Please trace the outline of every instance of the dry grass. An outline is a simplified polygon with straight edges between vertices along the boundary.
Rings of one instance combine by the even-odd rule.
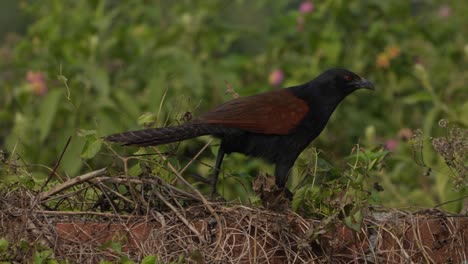
[[[306,219],[289,210],[279,213],[260,208],[254,208],[242,205],[214,203],[203,200],[196,194],[189,193],[155,180],[134,179],[130,182],[124,177],[106,177],[104,171],[97,171],[91,176],[74,183],[66,182],[40,194],[18,187],[3,191],[0,200],[0,236],[10,241],[10,250],[1,253],[0,258],[21,263],[30,261],[35,252],[51,249],[54,258],[79,263],[97,263],[101,260],[120,261],[123,256],[140,262],[145,256],[156,255],[161,263],[175,262],[188,263],[406,263],[458,263],[467,259],[468,217],[448,215],[435,209],[414,213],[393,210],[375,211],[367,215],[360,232],[351,231],[338,220],[324,222],[319,219]],[[130,199],[131,195],[115,195],[112,188],[131,183],[138,194],[143,190],[150,190],[151,196]],[[75,209],[72,211],[56,211],[52,206],[62,204]],[[101,196],[91,195],[101,191]]]

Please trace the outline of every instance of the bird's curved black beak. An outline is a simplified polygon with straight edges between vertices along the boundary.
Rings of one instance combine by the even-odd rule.
[[[363,89],[375,90],[375,87],[373,83],[366,79],[362,78],[361,79],[353,82],[352,84],[356,89],[365,88]]]

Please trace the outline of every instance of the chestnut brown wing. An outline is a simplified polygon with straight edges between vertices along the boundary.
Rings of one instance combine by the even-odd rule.
[[[309,111],[309,108],[305,101],[297,97],[287,90],[278,90],[257,95],[232,100],[222,104],[197,118],[194,122],[213,124],[221,124],[230,127],[237,128],[256,133],[284,135],[291,133]]]

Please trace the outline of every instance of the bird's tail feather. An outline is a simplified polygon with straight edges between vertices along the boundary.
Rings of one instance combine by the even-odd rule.
[[[223,128],[217,125],[209,124],[201,124],[189,123],[184,125],[161,128],[153,128],[135,131],[131,131],[110,135],[105,137],[105,140],[123,143],[123,145],[149,146],[153,146],[175,142],[189,139],[205,135],[214,134],[219,134],[223,133]]]

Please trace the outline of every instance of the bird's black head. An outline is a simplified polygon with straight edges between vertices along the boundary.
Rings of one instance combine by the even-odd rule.
[[[344,69],[335,68],[326,71],[320,75],[317,79],[321,84],[326,86],[328,89],[333,90],[333,92],[337,94],[341,94],[345,96],[351,93],[356,90],[361,88],[373,90],[375,89],[374,85],[369,81],[348,70]]]
[[[335,68],[325,71],[313,80],[303,85],[291,88],[296,95],[306,100],[312,104],[324,104],[332,106],[337,104],[348,95],[356,90],[361,88],[373,90],[375,89],[373,84],[369,81],[346,69]]]

